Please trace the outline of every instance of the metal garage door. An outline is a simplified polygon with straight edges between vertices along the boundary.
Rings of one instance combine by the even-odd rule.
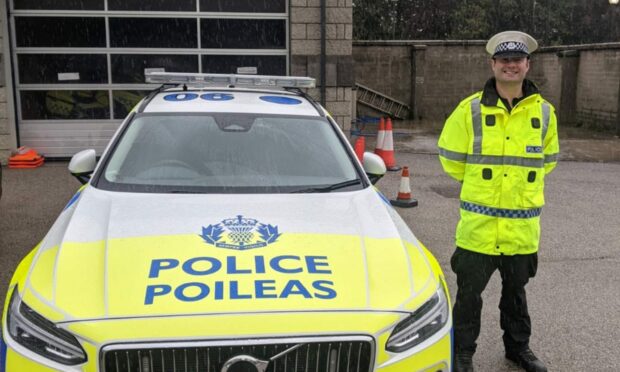
[[[190,72],[235,73],[238,67],[256,67],[258,74],[288,74],[288,0],[257,1],[249,0],[10,0],[11,53],[14,76],[19,143],[34,148],[48,157],[64,157],[86,148],[94,148],[100,153],[118,125],[137,101],[154,87],[144,83],[144,68],[163,68],[167,71]]]

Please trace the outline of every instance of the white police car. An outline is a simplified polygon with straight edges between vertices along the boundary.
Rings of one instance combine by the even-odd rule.
[[[381,159],[367,152],[362,168],[345,137],[326,111],[298,89],[312,87],[315,81],[305,78],[194,74],[151,73],[148,80],[165,84],[142,101],[124,121],[97,165],[94,149],[75,154],[68,168],[86,183],[74,196],[40,244],[21,262],[13,276],[3,314],[0,370],[10,371],[202,372],[349,371],[449,371],[451,355],[451,323],[447,290],[440,267],[372,183],[386,172]]]

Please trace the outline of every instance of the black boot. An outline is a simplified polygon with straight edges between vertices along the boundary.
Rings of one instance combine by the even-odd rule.
[[[547,372],[547,369],[543,362],[536,357],[532,351],[528,348],[521,351],[506,351],[506,358],[514,362],[524,369],[527,372]]]
[[[454,357],[453,372],[474,372],[472,358],[474,353],[466,351],[456,351]]]

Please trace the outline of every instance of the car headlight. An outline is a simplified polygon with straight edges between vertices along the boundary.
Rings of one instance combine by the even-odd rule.
[[[70,333],[58,327],[53,323],[34,311],[23,302],[18,292],[17,287],[15,287],[10,301],[7,319],[7,325],[10,336],[18,343],[29,350],[54,361],[66,365],[74,365],[86,362],[87,358],[85,352],[76,338]]]
[[[443,283],[441,283],[436,293],[426,302],[416,310],[408,317],[399,323],[394,329],[386,344],[386,350],[393,352],[401,352],[411,348],[423,342],[443,328],[449,319],[449,306]]]

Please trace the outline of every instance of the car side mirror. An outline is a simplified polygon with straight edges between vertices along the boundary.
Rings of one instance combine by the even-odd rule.
[[[380,179],[384,176],[387,170],[385,163],[381,157],[373,153],[369,152],[365,152],[363,156],[363,167],[365,172],[368,176],[372,184],[375,184]]]
[[[77,153],[72,157],[70,162],[68,168],[71,174],[75,177],[83,184],[88,183],[92,174],[95,169],[97,161],[96,158],[96,153],[94,149],[87,149],[89,150],[84,150]]]

